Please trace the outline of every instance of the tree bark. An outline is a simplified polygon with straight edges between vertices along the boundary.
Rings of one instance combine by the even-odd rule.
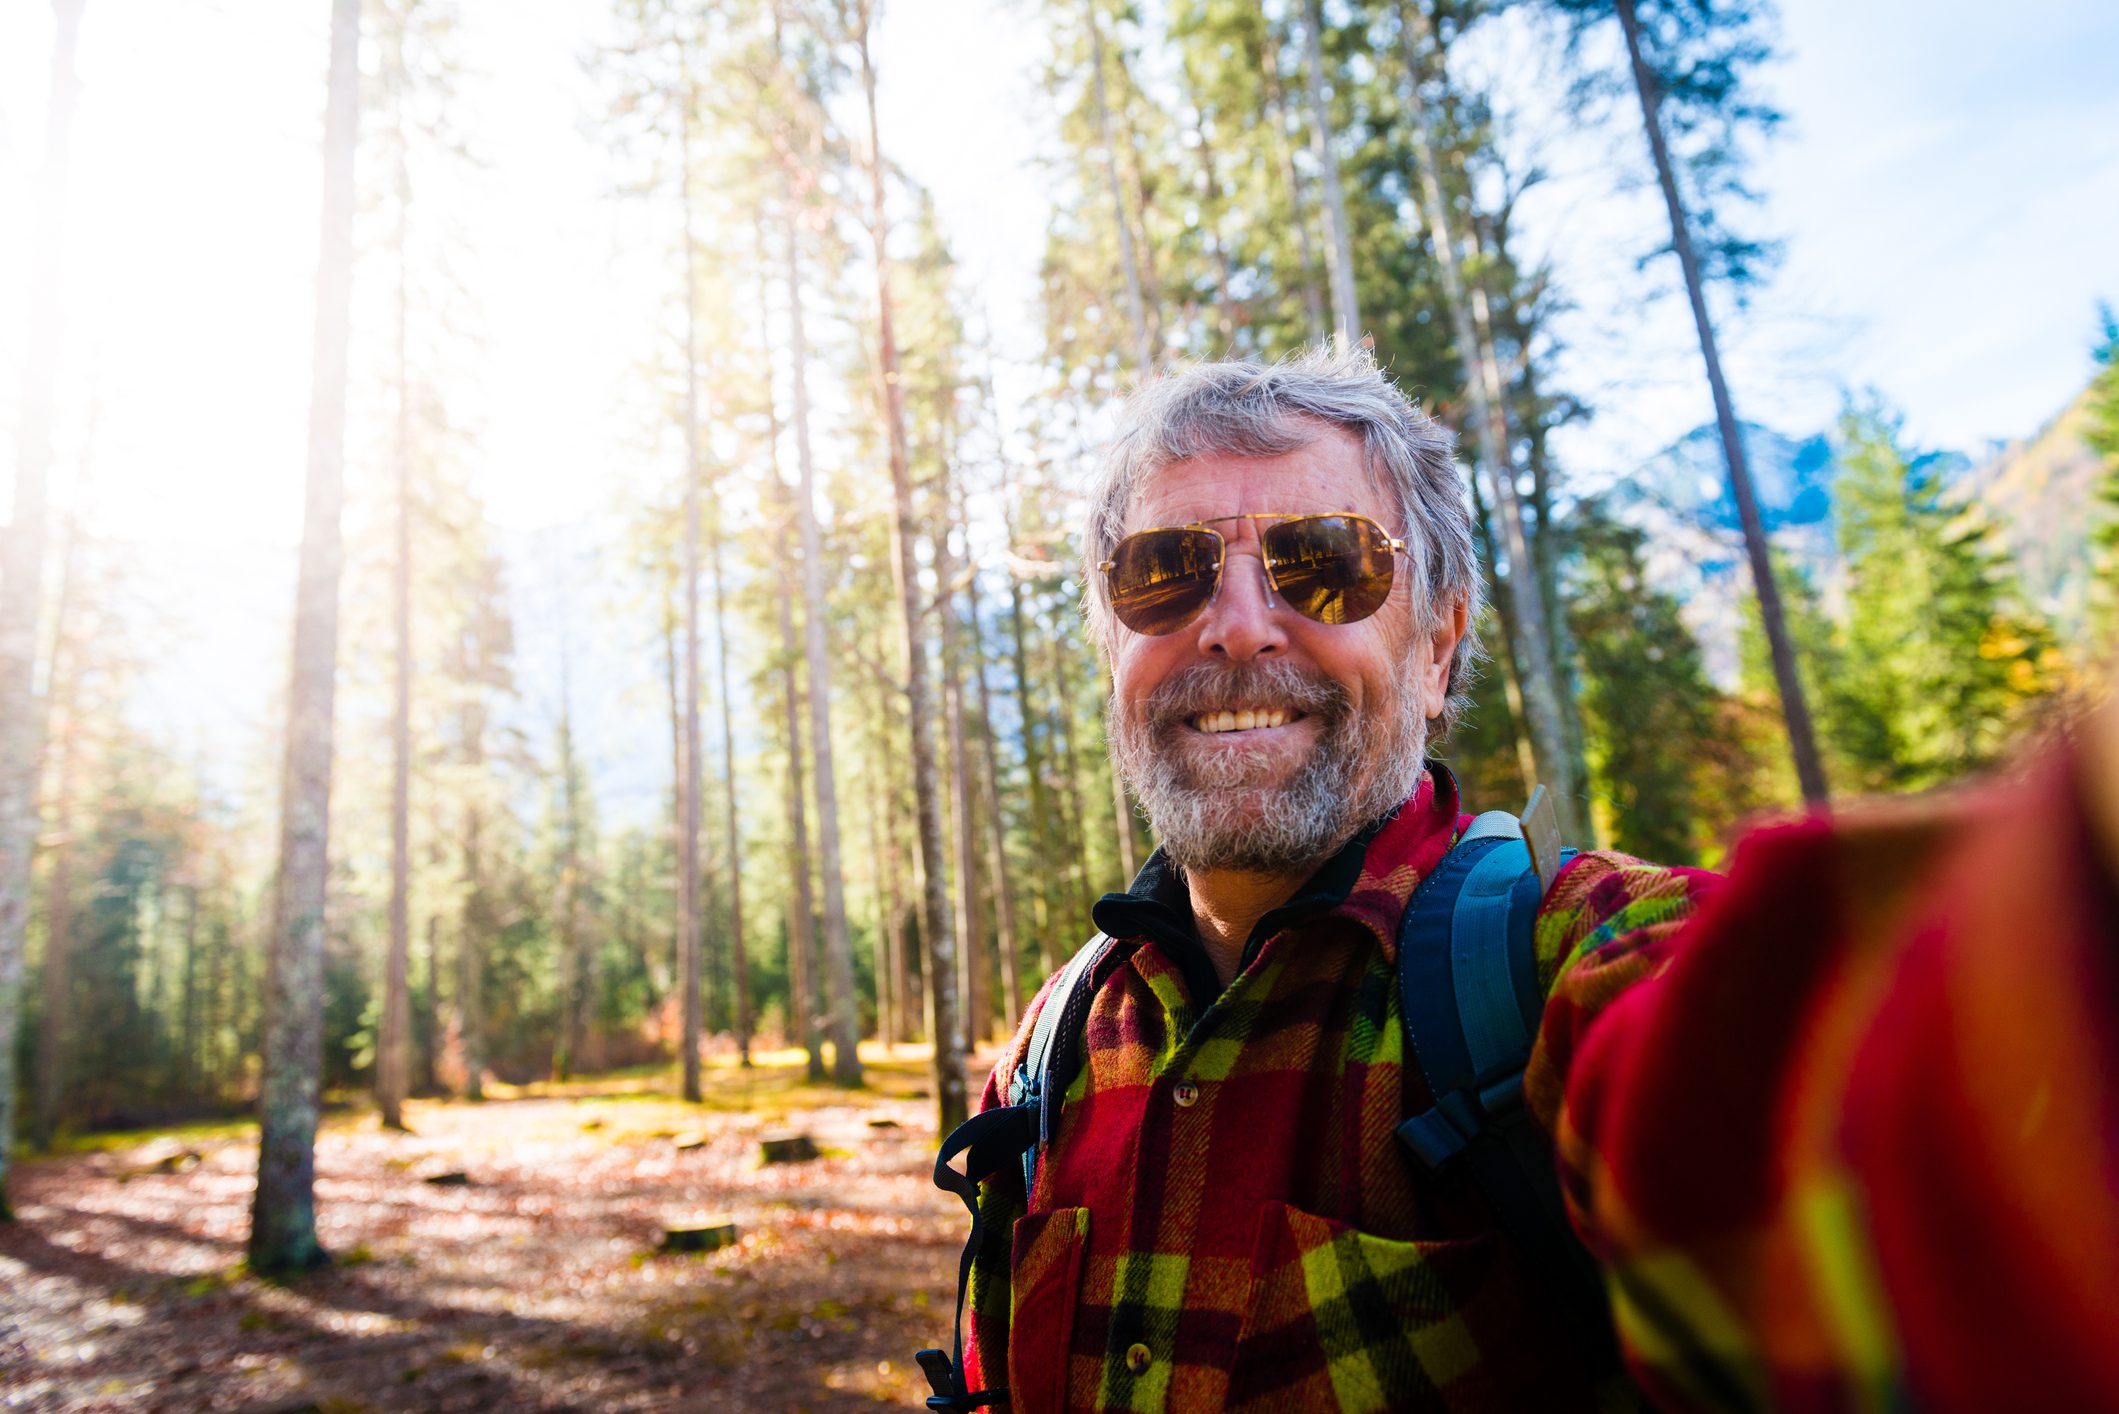
[[[306,1269],[328,1260],[314,1230],[314,1141],[318,1118],[338,605],[354,202],[354,173],[359,107],[360,0],[334,0],[324,143],[324,169],[305,511],[293,644],[276,906],[266,992],[259,1169],[248,1248],[250,1266],[261,1274]]]
[[[1154,365],[1140,266],[1118,164],[1107,95],[1104,46],[1095,0],[1083,0],[1084,17],[1091,43],[1092,92],[1096,110],[1126,290],[1129,325],[1133,347],[1133,373],[1136,383],[1147,379]]]
[[[802,719],[798,673],[800,649],[792,617],[792,558],[788,523],[783,523],[779,537],[780,591],[775,600],[781,642],[784,698],[788,744],[788,809],[791,856],[789,870],[793,886],[788,929],[790,1000],[788,1006],[790,1038],[806,1051],[808,1078],[820,1081],[825,1073],[815,1031],[816,1015],[812,992],[813,960],[812,928],[814,919],[805,796]],[[797,514],[791,498],[782,486],[787,522]]]
[[[805,657],[807,666],[810,745],[816,793],[818,864],[823,893],[823,985],[819,990],[827,1011],[828,1031],[834,1050],[832,1073],[836,1084],[861,1085],[850,938],[846,916],[830,714],[830,666],[826,633],[827,605],[823,571],[821,538],[815,510],[815,479],[810,437],[806,369],[807,351],[794,211],[790,209],[784,229],[784,251],[789,287],[791,357],[793,364],[793,417],[798,463],[797,517],[801,535]]]
[[[1401,39],[1407,66],[1422,203],[1459,350],[1481,466],[1489,484],[1489,506],[1506,557],[1511,639],[1521,671],[1519,684],[1539,772],[1552,793],[1563,833],[1575,838],[1579,832],[1580,798],[1559,706],[1557,681],[1535,569],[1524,531],[1499,370],[1490,344],[1479,335],[1442,182],[1439,151],[1431,117],[1419,91],[1428,68],[1421,51],[1427,37],[1426,19],[1415,0],[1400,0]]]
[[[1301,269],[1301,289],[1309,336],[1312,341],[1322,341],[1328,332],[1324,297],[1317,280],[1317,259],[1308,219],[1300,175],[1294,160],[1293,145],[1288,139],[1288,114],[1278,76],[1278,47],[1269,28],[1260,61],[1266,100],[1265,110],[1275,156],[1288,191],[1291,220],[1297,238]]]
[[[934,1049],[934,1084],[940,1133],[948,1133],[969,1115],[965,1069],[950,1040],[957,1035],[956,942],[950,910],[940,794],[938,789],[931,703],[916,558],[916,528],[899,372],[887,246],[884,172],[877,117],[875,72],[869,45],[870,0],[860,0],[857,39],[869,127],[872,204],[871,231],[877,292],[880,368],[894,500],[894,536],[904,622],[909,725],[921,860],[924,873],[922,929],[927,948],[926,972]]]
[[[1828,800],[1828,787],[1791,640],[1733,402],[1721,368],[1713,325],[1705,300],[1703,280],[1659,114],[1659,86],[1643,55],[1634,0],[1616,0],[1616,9],[1624,34],[1647,137],[1672,232],[1672,246],[1681,266],[1716,415],[1717,424],[1761,614],[1801,792],[1806,802],[1820,805]]]
[[[967,617],[980,724],[979,736],[984,770],[978,773],[988,829],[988,871],[996,891],[995,915],[1001,987],[1006,1010],[1003,1030],[1010,1035],[1022,1016],[1024,1000],[1020,976],[1017,903],[1006,847],[1006,824],[999,795],[1000,771],[986,668],[985,646],[980,622],[977,577],[973,574],[966,589]]]
[[[699,664],[698,589],[700,518],[699,494],[700,452],[697,306],[698,294],[698,253],[693,231],[692,125],[695,96],[688,83],[683,102],[680,129],[681,198],[685,257],[685,419],[684,530],[682,568],[683,658],[681,671],[682,767],[678,782],[679,836],[677,868],[681,1022],[680,1029],[682,1092],[687,1102],[698,1103],[703,1097],[700,1058],[701,1006],[699,876],[702,777],[698,701]]]
[[[40,979],[41,1012],[36,1062],[37,1080],[32,1118],[32,1141],[41,1149],[49,1149],[58,1122],[70,1049],[73,818],[79,753],[79,657],[75,641],[84,500],[77,499],[64,546],[56,601],[47,700],[47,740],[57,748],[56,776],[51,815],[50,866],[47,882],[45,947]]]
[[[395,551],[392,568],[392,599],[395,670],[392,735],[391,888],[383,1005],[379,1029],[376,1091],[383,1128],[404,1131],[402,1112],[409,1074],[409,802],[411,747],[412,624],[411,619],[412,497],[411,405],[408,336],[410,302],[407,257],[410,190],[402,91],[394,95],[396,152],[395,295]],[[406,80],[402,22],[393,28],[392,82],[401,89]]]
[[[559,1051],[553,1068],[556,1079],[569,1080],[579,1071],[585,1038],[588,994],[585,938],[581,924],[580,905],[584,869],[579,771],[572,733],[570,665],[564,632],[561,641],[561,702],[558,728],[560,811],[560,869],[555,907],[561,946],[562,1019]]]
[[[711,523],[710,552],[719,690],[724,787],[724,821],[729,897],[729,944],[734,996],[733,1023],[740,1067],[749,1068],[752,1024],[742,888],[742,851],[733,748],[731,675],[729,661],[720,511],[718,498]]]
[[[1332,130],[1324,92],[1320,0],[1305,0],[1306,81],[1312,119],[1312,145],[1323,185],[1330,244],[1328,248],[1333,310],[1338,338],[1348,346],[1361,337],[1350,231],[1337,157],[1331,150]]]
[[[1060,966],[1054,939],[1056,921],[1048,887],[1052,855],[1048,831],[1049,813],[1048,789],[1038,734],[1039,719],[1027,648],[1027,613],[1020,580],[1010,573],[1011,631],[1017,705],[1021,726],[1030,799],[1032,842],[1036,857],[1042,864],[1032,891],[1038,961],[1041,977],[1050,977]],[[1012,523],[1007,530],[1013,547]]]
[[[475,801],[466,810],[462,856],[465,888],[459,921],[456,994],[458,1037],[464,1071],[463,1098],[474,1101],[483,1099],[482,943],[492,923],[485,888],[482,852],[483,814]],[[468,731],[473,766],[483,765],[482,718],[475,708],[466,713],[475,720],[475,732]]]
[[[62,339],[60,282],[63,265],[63,216],[73,110],[79,86],[73,65],[83,0],[56,0],[43,174],[44,199],[36,233],[28,355],[24,362],[12,510],[0,565],[0,1223],[13,1218],[7,1188],[15,1125],[17,1033],[34,849],[39,828],[37,768],[41,717],[35,706],[35,676],[45,548],[47,483],[52,456],[52,425],[57,361]]]
[[[948,543],[953,515],[944,514],[934,539],[936,576],[940,587],[941,650],[945,732],[954,800],[956,863],[959,886],[956,896],[956,931],[961,942],[962,1048],[968,1056],[982,1039],[988,1013],[977,870],[978,836],[976,796],[966,738],[960,632],[950,587],[956,573]],[[946,507],[954,501],[945,487],[942,498]]]

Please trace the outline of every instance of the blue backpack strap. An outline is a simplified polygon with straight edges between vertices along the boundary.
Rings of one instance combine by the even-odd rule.
[[[929,1410],[962,1412],[1010,1402],[1006,1387],[967,1391],[962,1374],[962,1317],[971,1269],[984,1233],[977,1187],[1019,1158],[1024,1168],[1026,1201],[1033,1182],[1038,1153],[1056,1130],[1057,1113],[1082,1059],[1081,1035],[1093,989],[1093,972],[1112,941],[1100,932],[1070,958],[1034,1021],[1024,1058],[1010,1082],[1009,1104],[973,1115],[944,1138],[932,1174],[936,1186],[959,1197],[971,1215],[971,1230],[961,1254],[952,1350],[922,1349],[915,1357],[930,1384]],[[951,1163],[960,1153],[966,1159],[959,1172]]]
[[[1532,1271],[1559,1293],[1585,1343],[1593,1368],[1610,1368],[1615,1362],[1601,1274],[1568,1223],[1551,1142],[1524,1106],[1522,1084],[1545,1002],[1537,981],[1534,922],[1550,878],[1574,851],[1555,851],[1547,841],[1539,860],[1514,816],[1492,811],[1477,819],[1409,901],[1399,939],[1400,1002],[1410,1055],[1426,1081],[1433,1105],[1398,1125],[1397,1136],[1420,1166],[1433,1173],[1464,1170],[1487,1200],[1500,1224],[1529,1260]]]
[[[1078,950],[1061,971],[1032,1028],[1024,1058],[1011,1080],[1010,1099],[1014,1104],[1031,1106],[1038,1122],[1033,1143],[1023,1151],[1022,1160],[1026,1201],[1034,1186],[1039,1155],[1055,1135],[1064,1097],[1081,1066],[1087,1013],[1093,998],[1096,967],[1112,944],[1107,936],[1099,932]]]

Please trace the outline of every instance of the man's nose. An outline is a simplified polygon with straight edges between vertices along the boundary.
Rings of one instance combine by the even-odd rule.
[[[1284,617],[1268,580],[1263,560],[1258,555],[1230,553],[1226,558],[1219,592],[1198,622],[1198,647],[1202,653],[1240,662],[1282,653],[1287,649]]]

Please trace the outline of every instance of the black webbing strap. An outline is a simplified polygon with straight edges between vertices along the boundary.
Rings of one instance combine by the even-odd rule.
[[[933,1180],[937,1186],[958,1196],[971,1215],[971,1229],[960,1259],[952,1354],[935,1349],[920,1350],[915,1357],[928,1378],[932,1394],[926,1401],[926,1408],[958,1414],[1009,1401],[1006,1387],[975,1391],[966,1390],[962,1373],[962,1319],[971,1269],[984,1233],[977,1186],[1037,1143],[1038,1129],[1036,1105],[1020,1104],[989,1110],[968,1119],[945,1137],[935,1164]],[[959,1154],[965,1154],[965,1168],[959,1173],[950,1163]]]
[[[1093,996],[1096,967],[1112,943],[1099,932],[1067,962],[1033,1025],[1023,1060],[1011,1080],[1009,1105],[973,1116],[945,1137],[934,1170],[935,1185],[958,1196],[970,1213],[973,1225],[961,1255],[952,1352],[928,1348],[915,1354],[933,1392],[926,1404],[930,1409],[961,1412],[1009,1402],[1006,1388],[968,1392],[963,1379],[962,1320],[972,1266],[984,1233],[977,1187],[1013,1161],[1022,1164],[1026,1203],[1033,1187],[1038,1153],[1054,1134],[1063,1097],[1081,1065],[1086,1014]],[[958,1153],[967,1156],[961,1172],[949,1166]]]

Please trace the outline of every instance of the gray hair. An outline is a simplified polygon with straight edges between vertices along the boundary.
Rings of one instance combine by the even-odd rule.
[[[1084,552],[1085,602],[1093,630],[1108,649],[1114,630],[1100,567],[1125,533],[1125,519],[1136,493],[1153,474],[1169,464],[1209,454],[1257,457],[1285,454],[1316,440],[1320,424],[1349,432],[1361,441],[1365,468],[1374,484],[1397,502],[1412,575],[1415,628],[1422,635],[1433,634],[1447,610],[1462,602],[1468,626],[1450,664],[1447,705],[1435,734],[1443,737],[1460,716],[1481,654],[1474,629],[1483,598],[1467,493],[1453,455],[1452,436],[1385,377],[1366,348],[1323,344],[1280,362],[1212,361],[1183,366],[1133,392],[1123,411],[1120,428],[1090,488]]]

